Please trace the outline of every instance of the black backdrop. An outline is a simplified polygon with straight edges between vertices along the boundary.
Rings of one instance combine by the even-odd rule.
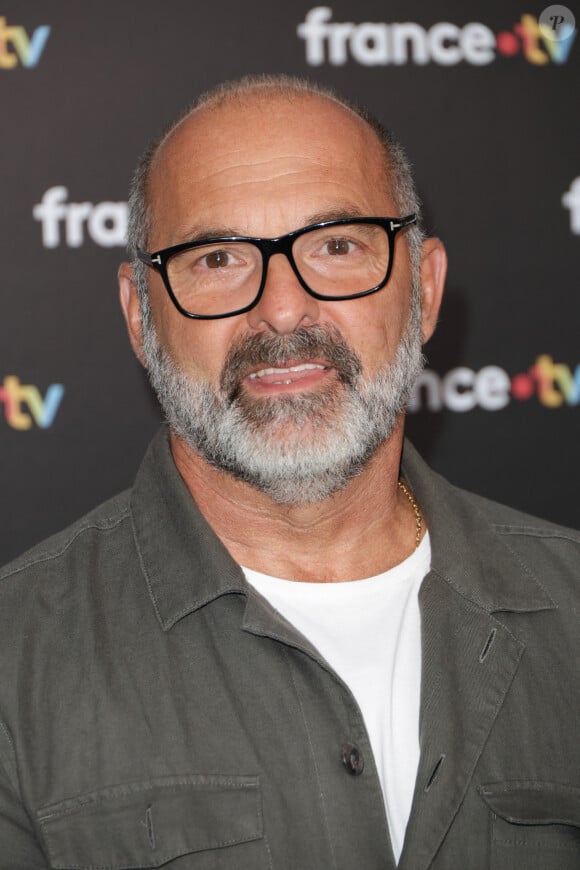
[[[542,9],[525,0],[432,3],[425,0],[340,0],[320,9],[315,3],[217,0],[208,5],[177,0],[87,4],[4,0],[0,3],[1,189],[0,452],[2,491],[0,563],[129,484],[159,417],[145,379],[128,346],[117,303],[116,270],[122,256],[124,204],[135,159],[159,129],[200,92],[222,80],[253,72],[288,72],[313,77],[366,104],[403,139],[415,166],[430,229],[446,242],[451,260],[448,287],[438,334],[427,347],[429,370],[418,386],[407,430],[434,467],[465,487],[566,524],[580,526],[580,507],[577,499],[580,399],[578,256],[580,249],[580,39],[549,43],[537,28]]]

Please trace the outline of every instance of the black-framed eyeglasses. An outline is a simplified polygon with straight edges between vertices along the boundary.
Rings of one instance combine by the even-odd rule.
[[[303,290],[319,300],[344,301],[376,293],[387,284],[393,267],[395,237],[398,232],[416,222],[416,214],[401,218],[385,217],[357,217],[321,222],[304,227],[277,238],[258,238],[241,236],[210,238],[180,244],[150,253],[137,249],[137,255],[140,260],[160,273],[167,291],[176,307],[185,316],[198,319],[215,319],[233,316],[247,312],[259,302],[265,286],[269,259],[276,254],[285,254]]]

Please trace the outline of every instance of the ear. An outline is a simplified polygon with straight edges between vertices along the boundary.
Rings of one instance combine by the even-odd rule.
[[[422,340],[425,344],[434,332],[443,294],[447,270],[447,257],[445,249],[440,240],[435,238],[427,238],[423,244],[420,273],[421,274],[422,314]]]
[[[119,291],[120,301],[127,327],[130,341],[133,349],[140,362],[144,365],[144,360],[142,350],[141,307],[139,297],[134,279],[133,270],[129,263],[122,263],[118,272]]]

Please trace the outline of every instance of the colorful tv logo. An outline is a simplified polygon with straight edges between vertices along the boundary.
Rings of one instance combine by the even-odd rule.
[[[510,57],[523,51],[525,59],[536,65],[544,65],[551,61],[557,64],[564,64],[568,58],[575,36],[575,31],[571,31],[563,38],[557,39],[552,37],[548,30],[531,14],[522,14],[520,22],[514,24],[512,32],[507,30],[499,33],[496,37],[497,52],[505,56]]]
[[[13,428],[19,430],[30,430],[34,424],[43,429],[49,428],[53,423],[64,394],[64,386],[60,384],[51,384],[43,397],[37,386],[21,384],[19,378],[13,375],[4,377],[3,384],[0,388],[0,404],[4,403],[4,412],[7,423]]]
[[[5,18],[0,16],[0,69],[14,69],[19,63],[26,68],[31,68],[37,65],[43,53],[51,29],[48,25],[43,25],[36,28],[30,37],[23,26],[8,26]]]

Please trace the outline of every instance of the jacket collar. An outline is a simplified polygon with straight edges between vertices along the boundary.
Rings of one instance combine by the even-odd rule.
[[[554,608],[554,603],[532,570],[508,544],[509,538],[500,532],[509,530],[509,523],[502,524],[500,528],[485,512],[493,505],[484,499],[456,488],[428,467],[411,444],[406,440],[401,464],[402,476],[408,480],[424,515],[430,535],[432,554],[431,569],[444,579],[458,593],[489,613],[501,611],[527,612]],[[507,518],[513,515],[509,509],[494,505],[494,515],[501,509]]]
[[[240,568],[205,520],[191,496],[175,465],[171,452],[167,426],[163,426],[151,443],[140,468],[131,495],[131,505],[134,536],[142,567],[152,601],[162,627],[166,632],[183,617],[224,594],[246,592],[245,578]]]
[[[199,511],[174,463],[169,444],[168,429],[164,426],[152,441],[137,475],[131,496],[132,519],[136,545],[151,598],[162,628],[167,631],[183,617],[224,594],[246,594],[247,586],[243,573]],[[542,610],[555,606],[530,568],[522,563],[483,512],[473,506],[474,497],[458,490],[428,468],[412,445],[406,441],[402,461],[402,474],[409,483],[425,517],[431,538],[432,568],[457,592],[488,612]]]

